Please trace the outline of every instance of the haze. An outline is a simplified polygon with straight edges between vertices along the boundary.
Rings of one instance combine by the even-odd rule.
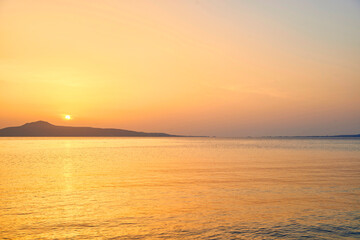
[[[30,121],[43,120],[59,125],[110,127],[150,132],[166,132],[171,134],[233,136],[353,134],[360,131],[360,1],[307,0],[303,1],[214,1],[112,1],[108,0],[96,1],[67,0],[39,1],[1,0],[0,5],[0,127],[20,125]],[[66,121],[64,115],[71,115],[71,120]]]

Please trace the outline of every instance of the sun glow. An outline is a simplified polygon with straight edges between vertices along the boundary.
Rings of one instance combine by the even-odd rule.
[[[75,1],[46,1],[0,0],[0,128],[34,119],[46,120],[55,124],[123,128],[152,132],[165,132],[182,135],[194,135],[239,136],[352,134],[358,131],[360,115],[360,73],[358,65],[360,61],[360,6],[359,1],[328,1],[326,8],[313,1],[217,1],[146,1],[116,1],[112,0],[96,1],[79,0]]]

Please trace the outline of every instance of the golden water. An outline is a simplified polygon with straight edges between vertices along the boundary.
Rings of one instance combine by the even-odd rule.
[[[187,138],[0,138],[0,239],[299,239],[303,238],[326,239],[351,239],[360,237],[360,140],[343,139],[333,140],[294,140]]]

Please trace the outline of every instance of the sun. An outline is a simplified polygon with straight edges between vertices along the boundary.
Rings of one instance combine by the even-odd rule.
[[[72,119],[71,118],[71,115],[65,115],[65,119],[68,120]]]

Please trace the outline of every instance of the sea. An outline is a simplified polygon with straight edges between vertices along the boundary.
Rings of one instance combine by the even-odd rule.
[[[0,239],[112,239],[304,239],[360,239],[360,139],[334,139],[200,138],[29,138],[0,138]]]

